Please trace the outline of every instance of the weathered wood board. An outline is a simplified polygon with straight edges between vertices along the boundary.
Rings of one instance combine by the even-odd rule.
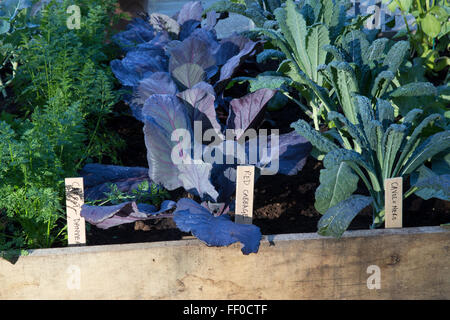
[[[299,234],[268,236],[261,242],[260,253],[243,256],[237,244],[226,248],[208,247],[196,240],[187,240],[167,242],[36,250],[29,255],[20,257],[14,265],[4,260],[0,260],[0,299],[450,299],[450,230],[438,227],[413,228],[357,231],[346,232],[341,240],[319,236],[315,234]],[[380,289],[368,289],[368,280],[373,269],[379,267]]]

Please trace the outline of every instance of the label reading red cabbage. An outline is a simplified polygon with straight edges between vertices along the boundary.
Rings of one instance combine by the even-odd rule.
[[[252,224],[254,190],[255,170],[255,166],[237,166],[237,177],[236,181],[237,185],[236,190],[236,203],[235,218],[235,222],[241,224]]]

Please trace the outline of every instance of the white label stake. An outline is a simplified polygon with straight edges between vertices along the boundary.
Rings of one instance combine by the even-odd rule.
[[[402,202],[403,196],[402,177],[395,178],[385,179],[385,228],[402,228]]]
[[[66,194],[66,202],[68,237],[68,245],[77,245],[86,244],[85,219],[81,217],[81,207],[84,203],[84,193],[83,178],[65,178]]]
[[[255,170],[255,166],[237,166],[237,176],[236,181],[237,185],[236,190],[236,203],[235,218],[235,222],[241,224],[252,224],[254,190]]]

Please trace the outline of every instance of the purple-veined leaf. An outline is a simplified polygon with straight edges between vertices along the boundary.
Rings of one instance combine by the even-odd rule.
[[[136,18],[126,27],[128,29],[113,36],[113,41],[119,45],[124,51],[128,51],[134,49],[137,45],[151,41],[155,36],[155,31],[151,25],[146,21],[140,18]]]
[[[233,99],[231,102],[230,114],[227,120],[227,129],[243,130],[238,134],[237,139],[239,139],[246,130],[259,124],[265,111],[265,106],[277,91],[269,89],[260,89],[239,99]]]
[[[186,22],[194,20],[195,21],[199,21],[199,23],[202,19],[203,9],[201,2],[202,1],[191,1],[189,2],[184,4],[177,17],[177,21],[179,25],[183,25]]]
[[[135,91],[132,101],[133,104],[136,104],[142,108],[145,102],[151,95],[156,94],[166,94],[175,95],[177,92],[177,88],[170,75],[166,72],[156,72],[148,77],[140,81],[138,86]]]
[[[213,30],[216,25],[218,21],[218,17],[221,15],[213,11],[208,11],[206,15],[206,18],[205,23],[202,27],[206,30],[211,31],[209,30]]]
[[[155,56],[159,56],[163,57],[167,60],[168,60],[167,55],[165,51],[165,46],[172,40],[164,33],[158,33],[151,41],[143,43],[137,45],[136,49],[131,51],[147,51],[151,54]]]
[[[229,60],[233,57],[237,55],[243,50],[244,50],[247,45],[252,46],[256,43],[245,37],[237,35],[234,35],[227,38],[225,38],[220,41],[220,45],[218,49],[215,53],[216,60],[218,65],[223,65]]]
[[[86,164],[79,174],[83,177],[84,182],[84,186],[88,188],[96,186],[103,183],[110,182],[114,182],[131,178],[147,178],[147,168],[139,167],[125,167],[113,165],[95,164]]]
[[[162,185],[169,190],[173,190],[182,186],[182,183],[179,179],[179,169],[172,161],[171,155],[172,151],[176,146],[176,142],[172,142],[170,138],[171,133],[161,128],[155,121],[151,120],[145,119],[144,132],[146,148],[147,148],[147,159],[149,166],[148,175],[154,182]],[[180,158],[183,156],[180,153]]]
[[[312,144],[297,132],[293,131],[289,133],[280,135],[278,138],[278,142],[272,149],[272,136],[268,136],[267,143],[268,149],[266,150],[259,149],[259,159],[257,167],[263,170],[271,171],[270,167],[274,165],[274,161],[279,163],[273,167],[274,173],[277,173],[287,175],[295,175],[303,168],[312,149]]]
[[[200,89],[214,96],[216,95],[216,94],[214,90],[213,86],[208,83],[204,82],[200,82],[195,85],[194,85],[192,89]]]
[[[150,119],[150,118],[164,130],[168,132],[170,136],[175,129],[182,129],[191,130],[191,119],[189,119],[186,109],[183,103],[176,95],[166,94],[154,94],[147,99],[144,105],[142,113],[145,120]]]
[[[201,24],[201,22],[194,20],[189,20],[182,25],[181,28],[179,36],[179,40],[183,41],[184,40],[190,36]]]
[[[142,110],[146,100],[151,96],[155,94],[164,94],[175,95],[177,92],[177,88],[174,82],[168,73],[164,72],[155,72],[148,77],[140,81],[138,86],[134,91],[133,96],[129,104],[132,111],[133,116],[138,120],[143,121]]]
[[[216,217],[204,207],[190,199],[184,198],[178,201],[176,210],[174,213],[174,220],[180,230],[191,233],[200,240],[209,246],[227,246],[236,242],[240,242],[244,245],[241,250],[244,254],[257,253],[262,235],[258,227],[254,225],[240,224],[233,223],[228,215],[223,215]]]
[[[206,199],[216,201],[219,195],[212,183],[210,181],[213,165],[199,160],[195,164],[191,158],[178,166],[179,172],[180,170],[179,178],[182,182],[184,189],[189,192],[200,197],[202,200]]]
[[[182,183],[179,178],[180,171],[174,161],[182,162],[187,155],[183,144],[171,140],[172,133],[177,129],[184,129],[191,133],[190,125],[191,121],[184,105],[179,98],[173,95],[168,95],[154,94],[146,102],[142,111],[143,120],[145,124],[144,129],[145,141],[147,149],[147,157],[149,165],[149,176],[156,184],[161,184],[170,191],[182,186]],[[172,151],[173,155],[176,159],[172,159]]]
[[[213,128],[220,133],[221,127],[217,119],[215,107],[214,103],[215,101],[215,95],[205,91],[202,89],[197,87],[178,93],[178,97],[185,101],[194,108],[193,113],[193,121],[202,121],[202,127],[203,131]]]
[[[191,63],[187,63],[175,68],[172,72],[172,76],[179,84],[185,88],[191,88],[198,83],[204,81],[206,78],[206,73],[204,69],[200,65]]]
[[[195,36],[191,36],[180,43],[171,50],[171,55],[169,61],[169,71],[172,72],[177,68],[185,64],[195,64],[199,66],[204,70],[211,67],[215,65],[215,59],[212,53],[212,46],[210,42],[205,39]]]
[[[164,213],[172,209],[176,206],[176,202],[169,200],[164,200],[159,211],[158,209],[152,205],[144,204],[137,204],[134,202],[126,202],[118,205],[108,206],[98,206],[82,205],[81,216],[85,218],[87,222],[101,229],[107,229],[116,226],[128,223],[156,218],[160,214]]]
[[[260,43],[251,41],[246,43],[243,49],[236,55],[231,58],[225,63],[221,69],[219,81],[216,84],[216,91],[220,92],[225,89],[226,85],[237,70],[248,57],[255,54],[257,50]]]
[[[114,60],[110,63],[112,71],[118,80],[125,86],[134,87],[138,85],[140,80],[149,76],[155,72],[164,71],[167,66],[167,61],[164,56],[156,55],[153,50],[145,51],[147,50],[139,50],[137,51],[132,51],[128,52],[125,58],[121,60]]]
[[[163,95],[155,94],[146,101],[142,113],[145,125],[144,126],[145,141],[147,148],[147,157],[149,165],[149,175],[152,181],[163,186],[169,190],[173,190],[179,187],[183,187],[190,192],[204,198],[216,200],[218,194],[214,187],[209,181],[212,165],[201,161],[194,163],[191,157],[192,148],[191,145],[192,131],[191,124],[192,120],[189,116],[186,108],[179,98],[173,95]],[[178,129],[186,129],[182,134],[181,142],[171,141],[172,133]]]
[[[209,46],[211,50],[213,53],[217,51],[220,45],[218,41],[215,32],[216,31],[212,31],[201,28],[197,28],[192,32],[191,36],[206,42]]]

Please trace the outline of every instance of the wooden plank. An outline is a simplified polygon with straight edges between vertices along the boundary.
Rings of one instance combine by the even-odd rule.
[[[243,256],[237,244],[226,248],[208,247],[196,240],[151,243],[36,250],[28,256],[20,257],[15,265],[0,259],[0,299],[230,299],[450,299],[450,230],[438,227],[417,228],[369,230],[346,232],[341,240],[310,234],[301,234],[266,236],[262,242],[259,253]],[[368,289],[368,281],[374,267],[380,270],[380,289]],[[239,266],[240,272],[229,272]]]

